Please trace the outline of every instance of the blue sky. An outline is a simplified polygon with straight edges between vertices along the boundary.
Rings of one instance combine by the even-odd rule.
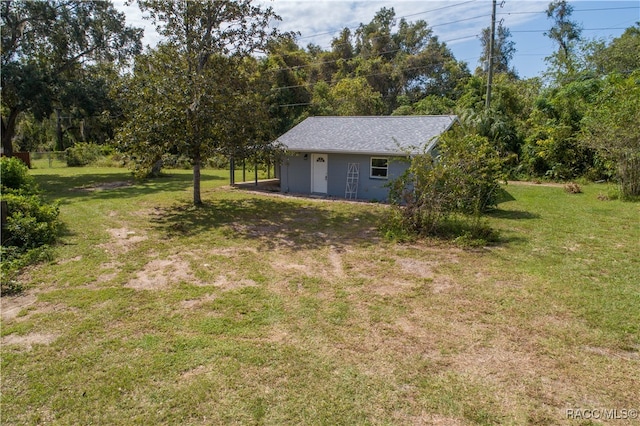
[[[300,31],[299,44],[305,47],[309,42],[329,50],[331,41],[345,27],[355,30],[361,23],[368,23],[380,8],[394,8],[397,18],[405,17],[410,22],[425,20],[440,40],[446,42],[458,60],[467,62],[471,71],[476,68],[481,51],[481,45],[478,36],[483,28],[490,25],[492,0],[390,0],[386,1],[306,0],[260,0],[261,3],[272,7],[283,19],[276,25],[283,31]],[[544,58],[550,55],[556,48],[553,42],[543,34],[553,25],[544,13],[550,1],[528,0],[498,0],[497,21],[503,20],[503,25],[510,29],[517,52],[511,63],[522,78],[539,76],[546,68]],[[610,40],[622,34],[624,29],[640,21],[640,1],[609,1],[577,0],[568,2],[575,8],[571,18],[583,27],[583,38],[596,38]],[[128,24],[145,27],[145,44],[154,45],[159,38],[148,21],[144,20],[136,5],[125,7],[120,0],[114,2],[117,7],[126,12]]]

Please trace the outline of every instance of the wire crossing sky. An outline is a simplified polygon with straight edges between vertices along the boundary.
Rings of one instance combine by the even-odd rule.
[[[271,7],[282,17],[282,21],[273,24],[283,31],[294,31],[299,33],[298,44],[302,47],[313,44],[330,51],[332,40],[346,27],[354,32],[361,24],[369,23],[381,8],[394,8],[398,22],[403,17],[409,22],[425,20],[440,40],[445,42],[457,59],[466,62],[472,72],[479,64],[482,48],[479,37],[483,28],[490,27],[492,0],[453,0],[443,1],[419,0],[357,1],[335,0],[262,0],[258,2]],[[544,60],[558,48],[545,34],[553,24],[545,14],[550,1],[526,0],[498,0],[497,20],[510,30],[516,50],[511,66],[515,68],[520,77],[525,78],[540,76],[548,66]],[[609,41],[621,35],[625,29],[640,21],[640,1],[601,1],[577,0],[568,2],[574,9],[571,19],[583,27],[582,35],[584,39],[602,39]],[[159,37],[149,21],[144,19],[136,4],[125,6],[123,0],[114,1],[115,6],[126,13],[128,24],[146,28],[144,43],[153,46],[158,42]]]

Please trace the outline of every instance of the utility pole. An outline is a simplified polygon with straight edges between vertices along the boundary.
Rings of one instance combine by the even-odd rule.
[[[488,63],[489,61],[488,70],[488,80],[487,84],[486,105],[487,111],[490,107],[491,99],[491,95],[493,75],[494,50],[495,40],[495,33],[496,11],[496,1],[498,0],[493,0],[492,5],[492,13],[491,30],[490,39],[489,54]]]
[[[56,114],[56,145],[55,150],[59,151],[63,151],[64,150],[63,141],[63,133],[61,123],[61,112],[60,108],[55,108]]]

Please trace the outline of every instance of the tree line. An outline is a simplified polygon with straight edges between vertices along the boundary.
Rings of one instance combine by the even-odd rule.
[[[195,172],[194,204],[201,203],[198,184],[200,169],[212,155],[236,160],[269,158],[276,150],[271,141],[310,115],[378,115],[457,114],[468,131],[486,138],[503,161],[504,172],[512,178],[618,180],[623,184],[623,194],[640,195],[640,22],[613,40],[584,39],[579,23],[572,20],[572,6],[563,0],[552,1],[548,7],[549,29],[546,34],[557,48],[546,60],[547,69],[541,77],[522,79],[510,63],[517,51],[508,29],[498,24],[494,45],[492,103],[486,108],[487,69],[481,65],[490,57],[489,27],[481,32],[482,57],[476,69],[456,58],[425,20],[398,19],[393,8],[381,8],[369,23],[360,24],[355,30],[343,29],[326,49],[316,45],[299,46],[296,34],[273,31],[271,23],[279,18],[272,9],[246,1],[138,0],[138,6],[148,14],[163,40],[155,47],[142,50],[142,30],[125,25],[125,17],[108,1],[47,0],[37,1],[2,1],[2,145],[5,155],[17,150],[63,150],[81,142],[114,145],[140,174],[156,170],[170,157],[186,157]]]

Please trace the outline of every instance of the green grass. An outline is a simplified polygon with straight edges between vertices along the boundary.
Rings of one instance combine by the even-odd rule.
[[[261,195],[228,188],[228,172],[209,170],[203,172],[203,208],[191,207],[191,173],[180,170],[157,180],[135,181],[125,168],[34,168],[33,172],[48,197],[59,201],[65,230],[52,262],[28,269],[22,276],[27,292],[21,297],[2,298],[2,424],[431,424],[578,424],[566,417],[566,409],[640,409],[640,354],[640,204],[598,200],[609,189],[602,185],[582,185],[583,194],[568,194],[559,187],[508,185],[505,201],[487,219],[500,232],[502,243],[469,251],[437,240],[400,244],[383,240],[377,228],[386,206]]]

